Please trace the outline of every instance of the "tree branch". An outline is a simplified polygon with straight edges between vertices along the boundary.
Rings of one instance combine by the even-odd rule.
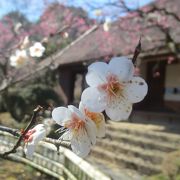
[[[132,61],[135,66],[137,58],[139,55],[141,51],[141,36],[138,43],[138,44],[135,49],[134,54],[132,60]]]
[[[66,148],[71,149],[71,145],[70,141],[67,141],[55,139],[50,138],[46,138],[42,141],[47,142],[53,144],[57,147],[57,148],[61,146]]]
[[[20,133],[18,129],[13,129],[8,127],[2,126],[0,126],[0,131],[4,131],[9,133],[16,137],[19,137],[20,135]]]
[[[4,153],[3,152],[3,156],[6,156],[12,153],[15,153],[17,148],[19,147],[24,137],[30,128],[35,124],[37,115],[42,109],[42,108],[41,106],[37,106],[37,107],[38,108],[34,109],[32,117],[30,122],[22,133],[19,137],[18,140],[12,149]],[[12,132],[14,131],[10,131],[8,132]]]
[[[50,57],[47,58],[35,66],[34,69],[32,67],[32,71],[28,72],[29,73],[24,73],[20,76],[16,77],[12,76],[7,79],[3,79],[5,80],[0,85],[0,93],[6,90],[10,87],[12,87],[12,86],[22,82],[28,79],[32,78],[44,70],[50,69],[49,68],[49,67],[54,65],[55,67],[53,68],[57,68],[58,65],[55,65],[55,61],[59,58],[65,53],[70,50],[70,48],[74,46],[80,41],[86,37],[86,36],[95,31],[98,27],[99,26],[95,25],[93,27],[88,30],[83,34],[75,40],[69,44],[69,45],[60,51],[56,53]],[[52,58],[53,56],[53,60]]]
[[[45,139],[41,141],[49,143],[52,144],[54,144],[57,148],[58,150],[60,146],[67,148],[71,150],[71,145],[70,141],[68,141],[56,139],[45,137],[47,138],[43,138]],[[22,135],[18,129],[15,129],[3,126],[0,126],[0,131],[7,132],[16,137],[19,137],[19,139]],[[4,157],[11,153],[15,153],[16,149],[20,146],[20,142],[17,147],[17,143],[19,142],[18,140],[16,144],[11,151],[6,152],[2,154],[0,154],[0,157]]]

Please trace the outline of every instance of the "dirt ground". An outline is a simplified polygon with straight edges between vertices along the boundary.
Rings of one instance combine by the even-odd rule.
[[[31,167],[30,166],[15,162],[7,160],[0,159],[0,180],[33,180],[55,180],[55,178],[53,178],[36,170]]]

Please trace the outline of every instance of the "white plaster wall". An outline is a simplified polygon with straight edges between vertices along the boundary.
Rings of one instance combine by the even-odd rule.
[[[176,88],[180,89],[180,64],[173,64],[171,65],[167,65],[166,70],[165,84],[166,90],[167,91],[167,89],[171,91],[172,90],[174,89],[172,88]],[[166,92],[164,96],[165,101],[166,100],[173,101],[179,101],[180,103],[180,92],[176,94],[169,92]]]
[[[166,79],[165,81],[166,87],[180,87],[180,64],[174,64],[170,65],[167,65],[166,70]]]

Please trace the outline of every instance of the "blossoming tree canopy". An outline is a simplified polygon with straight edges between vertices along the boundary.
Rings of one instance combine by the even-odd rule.
[[[82,103],[91,111],[96,112],[101,112],[105,110],[106,113],[110,119],[116,121],[123,120],[128,118],[132,110],[132,104],[139,102],[144,99],[147,93],[148,88],[146,82],[140,77],[134,75],[134,66],[131,60],[125,57],[116,57],[111,59],[111,61],[107,64],[103,62],[96,62],[92,64],[88,67],[88,72],[86,76],[86,80],[89,87],[83,91],[81,98]]]
[[[33,154],[35,150],[35,148],[39,141],[40,141],[44,138],[46,137],[46,129],[44,124],[39,124],[37,125],[32,129],[27,132],[24,138],[24,140],[26,144],[25,143],[25,148],[24,150],[27,158],[32,158]]]
[[[31,44],[30,43],[28,39],[28,36],[26,36],[23,41],[20,47],[21,48],[17,50],[16,49],[15,54],[14,54],[10,56],[10,65],[16,68],[18,68],[22,67],[28,63],[30,63],[32,61],[31,57],[35,57],[39,58],[42,57],[45,51],[46,50],[44,46],[39,42],[34,43],[34,45],[29,47],[27,47]]]

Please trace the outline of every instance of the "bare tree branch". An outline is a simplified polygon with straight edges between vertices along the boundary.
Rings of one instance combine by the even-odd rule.
[[[12,149],[4,153],[3,152],[3,156],[6,156],[12,153],[15,153],[17,148],[19,147],[24,137],[30,128],[35,124],[37,115],[42,109],[42,107],[40,106],[36,106],[38,107],[34,109],[32,117],[30,122],[22,133],[19,137],[16,143]]]
[[[4,131],[9,133],[16,137],[19,137],[20,135],[20,133],[18,129],[15,129],[3,126],[0,126],[0,131]]]
[[[66,141],[62,140],[59,139],[59,140],[51,138],[47,138],[47,136],[43,141],[53,144],[54,144],[57,148],[61,146],[66,148],[71,149],[71,145],[70,141]]]
[[[138,43],[138,44],[135,49],[134,54],[132,60],[132,61],[135,66],[137,58],[139,55],[141,51],[141,36]]]
[[[52,144],[54,144],[57,148],[58,150],[60,146],[67,148],[71,150],[71,145],[70,141],[67,141],[59,139],[55,139],[46,137],[47,138],[45,138],[41,141],[46,142]],[[7,132],[16,137],[19,137],[19,139],[22,135],[18,129],[15,129],[3,126],[0,126],[0,131]],[[19,143],[17,147],[17,142],[16,145],[12,148],[14,149],[12,152],[12,150],[8,152],[6,152],[2,154],[0,154],[0,157],[4,157],[8,155],[8,154],[15,153],[17,148],[21,145]]]
[[[21,82],[32,77],[42,71],[50,67],[51,65],[52,67],[55,60],[58,55],[58,58],[67,51],[73,46],[74,46],[80,41],[88,35],[97,29],[98,27],[99,26],[95,25],[93,27],[88,30],[78,38],[58,53],[46,59],[40,63],[36,65],[36,68],[29,72],[22,75],[16,79],[13,78],[15,77],[9,77],[8,79],[4,79],[4,80],[0,86],[0,93],[4,91],[8,88]]]

